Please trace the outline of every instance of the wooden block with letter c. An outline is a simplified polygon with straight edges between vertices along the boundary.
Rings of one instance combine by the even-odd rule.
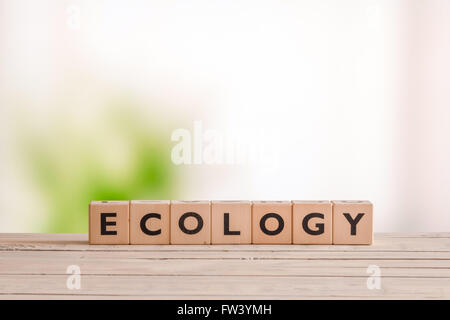
[[[170,200],[134,200],[130,202],[130,244],[170,244]]]

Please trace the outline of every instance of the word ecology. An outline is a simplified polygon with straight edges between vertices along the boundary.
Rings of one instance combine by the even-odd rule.
[[[133,200],[135,201],[91,201],[89,208],[89,244],[293,244],[371,244],[373,240],[373,205],[368,201],[198,201]]]

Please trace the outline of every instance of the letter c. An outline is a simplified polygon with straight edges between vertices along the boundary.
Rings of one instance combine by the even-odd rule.
[[[140,227],[143,233],[147,234],[148,235],[153,236],[161,234],[161,229],[155,230],[156,231],[149,230],[146,226],[147,219],[154,218],[161,220],[161,215],[157,213],[149,213],[145,215],[144,215],[141,220],[140,223]]]

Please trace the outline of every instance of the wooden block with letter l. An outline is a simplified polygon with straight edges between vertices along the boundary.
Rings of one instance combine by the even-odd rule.
[[[292,220],[293,226],[293,244],[332,244],[332,204],[329,200],[317,201],[297,201],[292,201],[293,205],[293,216]]]
[[[211,244],[251,244],[251,220],[252,208],[251,201],[228,201],[225,200],[221,201],[212,201],[211,206]]]
[[[333,244],[347,244],[351,245],[356,244],[363,244],[368,245],[373,243],[373,204],[368,201],[336,200],[332,201],[333,205]]]
[[[290,201],[253,201],[252,208],[252,243],[257,244],[292,244],[292,209]]]
[[[129,244],[129,201],[91,201],[89,207],[89,244]]]
[[[130,244],[170,244],[170,201],[166,200],[134,200],[130,202]]]
[[[170,209],[170,244],[211,244],[211,218],[210,201],[172,201]]]

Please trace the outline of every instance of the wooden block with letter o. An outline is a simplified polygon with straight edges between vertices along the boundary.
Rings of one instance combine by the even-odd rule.
[[[332,244],[332,205],[330,201],[326,200],[327,201],[292,201],[293,205],[293,244]]]
[[[252,243],[257,244],[288,244],[292,243],[292,209],[290,201],[253,201],[252,218]]]
[[[91,201],[89,207],[89,244],[129,244],[129,201]]]
[[[133,200],[130,204],[130,244],[169,244],[170,240],[170,201],[158,200]]]
[[[373,206],[371,202],[367,201],[335,200],[337,201],[332,201],[333,205],[333,244],[372,244],[373,240]]]
[[[212,201],[211,206],[211,231],[212,235],[211,244],[251,244],[251,215],[252,206],[250,201],[228,201],[224,200],[222,201]]]
[[[171,226],[170,233],[170,244],[211,244],[211,222],[210,201],[172,201],[170,211],[171,218],[170,225]]]

